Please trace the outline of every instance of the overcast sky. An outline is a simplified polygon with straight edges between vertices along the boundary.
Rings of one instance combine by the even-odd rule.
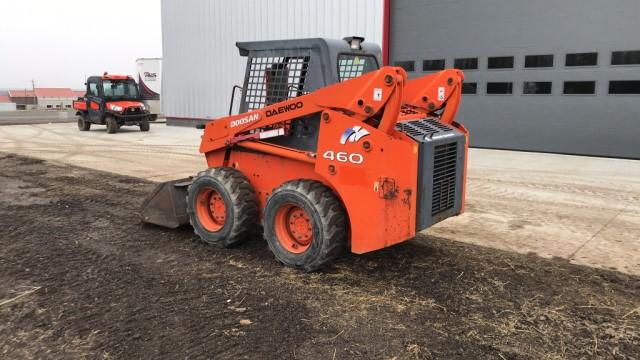
[[[101,74],[105,71],[116,74],[133,74],[135,70],[135,59],[143,57],[162,57],[160,0],[75,0],[63,1],[41,0],[1,0],[0,5],[0,88],[30,88],[32,78],[38,87],[70,87],[76,89],[82,89],[85,76]]]

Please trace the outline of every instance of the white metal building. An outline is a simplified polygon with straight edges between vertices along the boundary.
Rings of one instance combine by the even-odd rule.
[[[244,75],[246,58],[241,57],[235,44],[239,41],[249,41],[320,37],[339,38],[355,35],[365,37],[367,41],[383,44],[383,0],[246,0],[224,1],[195,0],[186,2],[181,0],[162,0],[163,73],[162,94],[162,108],[168,122],[192,124],[190,119],[215,118],[228,114],[233,85],[241,85]]]

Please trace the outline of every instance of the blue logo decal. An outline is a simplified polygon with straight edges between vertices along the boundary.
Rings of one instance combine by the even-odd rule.
[[[365,129],[364,129],[360,126],[355,126],[352,128],[347,128],[342,135],[340,141],[341,144],[346,144],[347,141],[352,142],[357,142],[362,138],[371,134]]]

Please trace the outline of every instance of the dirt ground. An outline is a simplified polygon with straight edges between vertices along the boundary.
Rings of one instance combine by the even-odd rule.
[[[172,231],[140,223],[136,216],[139,205],[154,185],[144,180],[0,153],[0,346],[1,358],[147,358],[396,359],[464,358],[474,359],[585,358],[638,359],[640,352],[640,277],[570,264],[567,260],[543,258],[507,252],[425,235],[395,247],[365,255],[347,255],[324,273],[304,274],[277,264],[260,238],[234,249],[218,249],[199,242],[189,227]]]

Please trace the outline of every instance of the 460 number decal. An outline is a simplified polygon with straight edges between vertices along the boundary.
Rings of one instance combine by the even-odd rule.
[[[362,155],[358,153],[336,152],[328,150],[323,154],[323,158],[333,161],[336,161],[346,163],[360,164],[363,163],[364,159]]]

